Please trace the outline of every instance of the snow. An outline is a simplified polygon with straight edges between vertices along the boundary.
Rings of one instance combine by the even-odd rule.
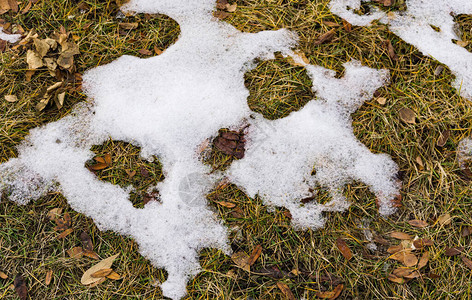
[[[84,76],[84,87],[90,102],[78,104],[70,115],[58,121],[31,130],[29,136],[18,147],[18,157],[0,165],[0,189],[11,200],[21,204],[37,199],[50,191],[62,192],[73,209],[92,218],[101,230],[111,230],[133,238],[140,245],[140,253],[150,260],[155,267],[167,269],[168,279],[161,285],[164,296],[179,300],[186,295],[186,282],[200,271],[198,252],[205,247],[216,248],[230,255],[227,229],[208,206],[205,196],[221,178],[228,177],[251,196],[258,194],[269,207],[287,207],[293,215],[293,225],[299,228],[317,228],[323,225],[323,211],[342,211],[350,205],[341,192],[344,185],[354,180],[365,182],[379,200],[381,214],[393,212],[390,202],[397,194],[399,187],[394,177],[397,170],[395,163],[386,155],[372,153],[353,136],[350,115],[380,87],[389,81],[387,71],[370,69],[355,62],[345,63],[345,77],[337,79],[334,71],[311,65],[305,66],[313,82],[313,89],[319,97],[285,118],[271,121],[250,110],[247,104],[248,92],[244,85],[244,74],[255,66],[254,59],[273,59],[276,51],[301,61],[292,51],[297,41],[296,35],[288,30],[265,31],[254,34],[240,32],[230,25],[211,17],[214,0],[133,0],[123,8],[140,12],[168,14],[179,23],[181,31],[180,39],[161,55],[146,59],[124,56],[109,64],[89,70]],[[125,141],[142,148],[142,157],[157,156],[162,164],[165,180],[156,185],[161,202],[151,201],[142,209],[134,208],[129,199],[130,190],[99,180],[84,166],[94,155],[90,148],[109,139]],[[201,161],[195,149],[206,140],[215,136],[220,128],[238,128],[250,124],[246,137],[248,141],[246,157],[232,164],[228,171],[210,175],[210,168]],[[314,202],[300,206],[300,200],[317,183],[328,189],[333,200],[325,206]],[[317,175],[310,175],[314,165]]]
[[[373,20],[378,20],[382,23],[389,25],[389,30],[408,43],[413,45],[425,55],[429,56],[448,66],[456,77],[453,85],[463,97],[472,100],[472,54],[464,48],[454,43],[453,40],[461,41],[461,37],[457,33],[457,27],[454,21],[454,16],[461,14],[472,14],[472,0],[438,0],[434,1],[422,0],[406,0],[407,10],[403,12],[391,12],[387,14],[373,8],[373,12],[360,16],[353,11],[359,9],[362,2],[371,2],[363,0],[332,0],[329,7],[333,13],[353,24],[359,26],[369,26]],[[438,32],[432,26],[439,28]]]
[[[20,40],[21,39],[21,35],[19,34],[8,34],[3,31],[3,27],[0,26],[0,40],[3,40],[10,43],[14,43]]]

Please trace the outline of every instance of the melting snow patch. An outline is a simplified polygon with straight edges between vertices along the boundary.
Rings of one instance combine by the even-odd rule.
[[[294,225],[300,228],[316,228],[322,225],[322,211],[342,211],[349,206],[342,194],[342,187],[354,179],[366,183],[379,200],[381,213],[392,213],[390,202],[398,192],[399,187],[394,177],[397,167],[387,155],[372,153],[356,139],[352,132],[350,115],[381,86],[387,82],[388,72],[372,70],[355,62],[345,64],[346,71],[343,79],[336,79],[333,71],[310,65],[306,66],[319,99],[311,101],[302,109],[282,119],[270,121],[251,111],[247,104],[248,91],[244,86],[244,73],[254,67],[255,58],[272,59],[275,51],[294,56],[290,50],[296,46],[296,35],[286,30],[266,31],[255,34],[241,33],[231,26],[212,17],[214,0],[133,0],[124,8],[140,12],[167,14],[178,22],[182,33],[180,39],[160,56],[144,59],[124,56],[109,64],[88,71],[84,76],[84,86],[92,103],[77,105],[72,114],[56,122],[34,129],[18,149],[19,155],[0,166],[0,189],[11,200],[23,205],[55,189],[64,195],[73,209],[93,218],[100,230],[110,230],[134,238],[140,246],[140,252],[156,266],[167,270],[169,279],[161,285],[164,295],[177,300],[186,294],[186,282],[200,271],[198,253],[202,248],[211,247],[230,253],[226,229],[206,204],[205,196],[220,179],[226,176],[252,196],[259,194],[269,206],[285,206],[292,212]],[[129,190],[97,179],[84,165],[93,156],[90,147],[105,142],[109,137],[141,147],[143,157],[159,156],[166,179],[157,185],[161,202],[150,201],[143,209],[134,208],[129,199]],[[203,164],[196,153],[197,146],[216,134],[220,128],[234,128],[244,123],[250,123],[247,134],[248,146],[246,157],[236,162],[227,172],[210,175],[210,168]],[[300,207],[300,199],[316,183],[329,189],[333,199],[330,204],[307,204]],[[317,175],[311,176],[313,165]]]
[[[0,27],[0,39],[10,43],[14,43],[20,40],[21,39],[21,35],[19,34],[8,34],[4,32],[2,27]]]
[[[454,43],[453,40],[460,41],[454,21],[454,16],[461,14],[472,14],[472,1],[468,0],[406,0],[407,10],[403,12],[391,12],[387,14],[372,7],[373,12],[366,15],[358,15],[353,11],[360,8],[362,2],[372,2],[368,0],[332,0],[330,4],[331,11],[354,25],[361,26],[368,26],[374,19],[389,25],[390,30],[406,42],[411,44],[418,48],[423,54],[431,57],[448,66],[456,77],[453,85],[463,97],[472,100],[472,54],[462,47]],[[437,32],[433,27],[439,28]]]

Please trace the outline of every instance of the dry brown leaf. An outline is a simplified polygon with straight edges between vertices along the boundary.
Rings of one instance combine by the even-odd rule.
[[[121,276],[117,273],[113,271],[108,275],[106,276],[108,279],[117,280],[121,279]]]
[[[46,42],[43,40],[36,38],[33,39],[33,40],[36,51],[36,52],[39,56],[41,59],[46,55],[50,48],[50,45]]]
[[[325,20],[323,20],[322,23],[327,26],[332,27],[337,27],[341,26],[340,24],[333,22]]]
[[[84,250],[91,251],[93,251],[93,244],[90,237],[86,232],[82,232],[80,235],[80,238],[82,242],[82,246]]]
[[[343,19],[342,21],[344,30],[347,32],[351,32],[352,30],[352,24],[351,24],[345,20]]]
[[[55,59],[47,57],[43,59],[43,61],[48,69],[48,70],[53,71],[55,71],[57,68],[57,64],[55,60]]]
[[[404,278],[411,279],[417,278],[421,276],[421,275],[417,270],[413,270],[410,274],[404,276]]]
[[[405,259],[405,256],[409,254],[412,251],[410,250],[401,250],[403,251],[396,252],[392,254],[392,255],[387,258],[392,259],[393,259],[398,261],[402,263],[404,263]]]
[[[214,17],[218,18],[219,20],[223,20],[230,16],[230,15],[232,15],[227,12],[219,10],[218,10],[213,13]]]
[[[58,218],[59,218],[62,212],[62,208],[52,208],[47,214],[47,218],[52,221],[54,221]]]
[[[125,170],[125,171],[127,174],[129,178],[133,178],[136,174],[136,171],[134,170]]]
[[[237,3],[232,3],[234,4],[229,5],[231,4],[227,4],[226,7],[226,11],[232,13],[236,11],[237,7]]]
[[[113,270],[110,268],[106,268],[97,271],[92,274],[91,273],[91,277],[96,278],[107,277]]]
[[[422,239],[418,239],[413,241],[413,246],[414,244],[415,248],[420,249],[428,246],[432,246],[434,243],[431,239],[423,238]]]
[[[403,122],[411,124],[415,124],[416,122],[416,113],[412,110],[408,108],[404,107],[405,108],[402,108],[398,111],[400,118]]]
[[[91,276],[93,274],[98,271],[104,269],[110,269],[114,261],[119,255],[120,254],[116,254],[101,261],[90,268],[84,273],[81,279],[81,283],[84,285],[87,285],[95,283],[101,279],[102,278],[95,278]]]
[[[450,248],[446,248],[445,253],[445,255],[450,257],[455,256],[456,256],[462,253],[464,249],[463,247],[454,247]]]
[[[0,271],[0,278],[3,279],[7,279],[8,277],[4,272]]]
[[[419,228],[423,228],[428,226],[430,225],[426,222],[421,220],[415,219],[411,220],[408,221],[408,222],[411,226]]]
[[[392,245],[394,246],[390,246],[387,250],[388,253],[393,254],[402,250],[403,250],[403,247],[400,245]]]
[[[314,43],[314,45],[320,45],[326,42],[332,41],[331,40],[334,38],[336,31],[335,27],[327,32],[321,35]]]
[[[69,234],[73,232],[73,228],[69,228],[65,230],[57,236],[57,239],[62,239],[69,235]]]
[[[25,14],[31,9],[33,2],[30,0],[26,6],[21,12],[22,15]]]
[[[51,283],[53,274],[53,270],[48,270],[50,271],[47,271],[45,279],[45,285],[47,286]]]
[[[385,97],[378,97],[377,99],[376,97],[376,101],[381,105],[385,105],[387,100]]]
[[[109,166],[111,166],[112,162],[112,159],[111,154],[108,153],[104,155],[104,159],[106,164]]]
[[[457,45],[462,47],[466,47],[469,43],[468,41],[458,40],[456,43]]]
[[[71,258],[75,258],[79,259],[82,258],[83,254],[83,248],[81,247],[74,247],[68,250],[67,249],[67,253]]]
[[[406,253],[403,260],[404,265],[408,267],[413,267],[417,265],[418,263],[418,259],[414,254],[410,253]]]
[[[447,214],[444,214],[439,217],[437,221],[439,224],[445,226],[451,224],[452,220],[451,216],[448,212]]]
[[[411,240],[412,238],[411,236],[405,233],[401,232],[392,232],[391,234],[390,232],[390,237],[401,240]]]
[[[216,4],[216,8],[221,10],[225,9],[228,4],[229,4],[227,0],[217,0],[216,2],[217,2]]]
[[[64,103],[66,92],[64,92],[57,94],[57,96],[58,97],[54,98],[56,105],[57,108],[60,109],[62,108]]]
[[[461,237],[466,237],[472,234],[472,227],[470,226],[465,226],[462,230],[461,235],[463,236]]]
[[[95,157],[94,156],[94,160],[97,162],[105,164],[106,163],[104,158],[102,157],[97,157],[99,156]]]
[[[397,277],[404,277],[409,275],[415,270],[413,270],[409,268],[401,267],[393,270],[392,274],[396,276]]]
[[[120,27],[126,30],[132,30],[138,28],[139,24],[140,23],[134,22],[132,23],[119,23],[119,27]]]
[[[463,262],[468,268],[472,270],[472,260],[469,259],[463,255],[461,255],[461,259]]]
[[[261,254],[262,252],[262,247],[261,245],[257,245],[253,250],[248,260],[248,264],[251,266],[255,263]]]
[[[4,97],[7,102],[13,103],[18,101],[18,97],[15,95],[5,95]]]
[[[418,263],[417,268],[420,269],[426,266],[429,260],[429,252],[427,251],[425,252],[424,252],[420,259]]]
[[[387,278],[391,281],[395,283],[401,284],[405,283],[405,280],[401,277],[397,277],[397,276],[393,274],[389,274]]]
[[[439,147],[441,147],[445,146],[450,136],[450,132],[449,130],[445,130],[443,131],[442,131],[439,137],[438,137],[436,145]]]
[[[339,284],[331,291],[322,292],[318,292],[317,291],[316,296],[320,298],[325,299],[333,300],[339,297],[342,292],[344,287],[343,284]]]
[[[99,163],[95,164],[91,166],[90,165],[90,169],[91,169],[96,171],[105,169],[109,166],[105,163]]]
[[[348,261],[351,259],[352,259],[353,255],[350,249],[346,243],[342,238],[337,238],[336,243],[337,248],[339,249],[344,258]]]
[[[28,50],[27,53],[26,59],[28,66],[28,67],[30,70],[34,70],[40,68],[44,65],[41,57],[36,51],[32,50]]]
[[[288,300],[294,300],[296,299],[287,284],[281,282],[277,282],[277,286]]]
[[[32,77],[35,73],[35,71],[33,70],[27,70],[25,74],[25,76],[26,82],[30,82],[32,78]]]
[[[84,250],[83,253],[83,255],[96,260],[100,259],[97,253],[93,251]]]
[[[28,297],[28,292],[27,288],[26,283],[21,275],[17,275],[14,280],[14,287],[18,295],[21,300],[26,300]]]
[[[392,44],[390,40],[386,40],[385,43],[387,50],[388,55],[390,59],[394,61],[398,61],[398,57]]]
[[[100,284],[106,281],[107,279],[107,277],[102,277],[100,278],[95,282],[89,285],[90,288],[95,287]]]
[[[64,53],[61,53],[56,62],[59,66],[67,70],[69,70],[73,67],[74,63],[74,59],[73,54],[72,54],[68,52]]]
[[[232,255],[231,258],[236,265],[244,270],[248,272],[250,271],[249,257],[245,252],[239,251],[241,252],[237,252]]]
[[[415,160],[416,162],[419,166],[420,170],[423,170],[424,169],[424,165],[422,160],[420,156],[417,156]]]
[[[230,202],[222,201],[218,201],[220,202],[215,202],[218,204],[224,207],[228,208],[232,208],[236,207],[236,204]]]
[[[142,50],[138,50],[138,54],[139,53],[143,55],[149,56],[153,54],[153,52],[149,50],[145,49],[140,49]]]

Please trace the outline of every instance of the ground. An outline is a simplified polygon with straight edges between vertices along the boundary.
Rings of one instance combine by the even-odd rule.
[[[382,24],[345,30],[341,19],[329,13],[327,0],[314,1],[276,0],[237,0],[237,10],[224,20],[240,30],[250,32],[287,28],[299,33],[301,50],[313,64],[336,70],[342,76],[342,63],[355,59],[370,67],[390,69],[391,84],[380,89],[375,97],[387,99],[384,105],[374,100],[365,103],[353,116],[354,133],[373,153],[388,153],[401,169],[403,207],[389,217],[379,217],[373,196],[362,183],[349,185],[344,192],[353,204],[347,212],[326,214],[326,226],[321,230],[297,232],[290,225],[290,220],[284,210],[267,211],[259,198],[251,199],[233,185],[224,186],[208,196],[210,204],[231,230],[230,240],[232,249],[250,254],[257,245],[262,245],[262,254],[252,267],[253,274],[239,269],[229,257],[214,249],[204,250],[199,258],[204,271],[189,282],[187,299],[213,298],[226,299],[278,299],[284,297],[276,282],[284,282],[297,298],[316,299],[317,292],[331,290],[340,282],[345,289],[339,299],[469,299],[472,274],[459,256],[447,257],[444,252],[451,247],[464,247],[463,256],[472,258],[471,236],[462,236],[463,229],[472,224],[470,179],[457,163],[456,152],[459,141],[471,135],[472,104],[459,96],[451,86],[452,76],[446,67],[439,75],[438,62],[422,55],[413,47],[400,40]],[[9,277],[0,281],[0,299],[16,299],[15,291],[10,287],[16,274],[22,274],[26,281],[31,299],[146,299],[161,298],[157,282],[165,280],[166,271],[156,269],[139,254],[134,241],[109,232],[100,232],[90,219],[71,210],[61,194],[52,194],[22,207],[7,201],[0,202],[0,270]],[[8,12],[0,16],[4,21],[22,26],[25,31],[34,30],[44,39],[62,27],[74,36],[81,52],[76,58],[76,72],[81,74],[88,69],[110,62],[124,54],[147,57],[145,50],[164,50],[178,38],[179,26],[168,17],[139,15],[118,19],[118,4],[111,0],[83,0],[89,8],[84,10],[79,1],[48,0],[36,2],[26,14]],[[86,99],[74,82],[68,88],[64,107],[59,110],[52,105],[40,113],[35,109],[41,90],[57,82],[46,70],[38,71],[29,82],[26,77],[26,51],[8,49],[0,55],[0,163],[16,155],[15,146],[24,139],[30,129],[66,116],[74,104]],[[304,70],[278,57],[275,61],[263,62],[246,75],[250,107],[268,118],[280,118],[301,107],[312,98],[311,84]],[[133,184],[138,190],[132,200],[136,206],[142,205],[146,187],[162,177],[160,164],[147,162],[139,158],[139,149],[118,141],[110,141],[93,149],[99,155],[112,154],[112,166],[96,173],[100,178],[121,185]],[[393,245],[400,243],[388,236],[393,231],[434,240],[427,266],[421,270],[422,276],[403,284],[393,283],[386,278],[401,263],[388,259],[387,246],[377,243],[378,251],[368,251],[362,225],[367,223],[374,235]],[[83,230],[90,235],[96,251],[102,259],[121,252],[113,267],[124,278],[117,281],[109,280],[93,288],[79,284],[83,272],[96,262],[88,258],[72,259],[65,251],[82,244],[78,236]],[[70,213],[74,232],[64,239],[58,239],[55,223],[47,219],[47,213],[57,206]],[[458,16],[456,20],[462,30],[467,50],[472,51],[472,16]],[[207,161],[216,168],[224,168],[232,161],[229,156],[215,150]],[[336,246],[337,238],[343,238],[355,256],[347,262]],[[401,108],[409,108],[417,114],[415,124],[403,122],[398,114]],[[260,274],[262,270],[274,270],[274,266],[286,275],[280,279]],[[333,28],[337,31],[330,41],[315,45],[320,36]],[[425,220],[430,226],[424,228],[412,227],[407,221],[413,219]],[[399,60],[393,60],[384,45],[387,40],[391,41]],[[139,28],[126,30],[118,26],[124,22],[139,22]],[[443,147],[438,145],[438,139],[448,129],[450,135]],[[436,220],[447,213],[453,217],[448,226]],[[12,103],[3,100],[3,95],[15,94],[20,100]],[[217,200],[236,203],[236,209],[218,205]],[[53,271],[53,282],[46,286],[44,279],[49,270]],[[131,179],[125,170],[137,171]],[[19,10],[28,4],[24,0]]]

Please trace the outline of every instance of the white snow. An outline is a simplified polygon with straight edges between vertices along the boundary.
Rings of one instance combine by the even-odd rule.
[[[3,31],[3,27],[0,26],[0,39],[10,43],[14,43],[20,40],[21,38],[21,34],[8,34]]]
[[[387,82],[388,73],[361,66],[358,62],[347,62],[345,76],[336,80],[334,71],[310,65],[305,66],[313,81],[313,89],[319,96],[299,111],[279,120],[270,121],[251,111],[247,104],[248,91],[244,86],[244,73],[254,67],[254,58],[271,59],[276,51],[296,57],[291,50],[296,46],[296,35],[286,30],[266,31],[253,34],[240,32],[230,25],[211,17],[215,0],[133,0],[124,8],[140,12],[168,14],[180,24],[181,35],[178,41],[161,55],[146,59],[124,56],[107,65],[92,69],[84,75],[84,86],[91,102],[77,105],[72,114],[56,122],[31,130],[30,135],[18,147],[19,155],[0,166],[0,189],[11,200],[23,205],[52,190],[61,191],[73,209],[93,218],[100,230],[110,230],[134,238],[140,247],[140,252],[157,267],[166,269],[170,276],[161,286],[165,296],[180,300],[186,293],[186,282],[200,271],[198,252],[205,247],[217,248],[229,254],[227,230],[206,204],[205,196],[220,178],[228,177],[251,196],[260,195],[268,206],[284,206],[292,212],[294,225],[300,228],[316,228],[323,225],[322,211],[342,211],[349,206],[342,193],[343,185],[357,179],[367,184],[380,201],[380,213],[387,214],[392,212],[390,201],[398,192],[399,187],[394,178],[397,167],[386,155],[372,153],[356,139],[352,132],[350,115],[381,86]],[[129,200],[129,190],[98,180],[84,165],[92,156],[91,145],[103,144],[110,136],[114,140],[122,140],[141,147],[143,157],[157,156],[164,167],[165,180],[157,185],[161,202],[150,202],[142,209],[134,208]],[[202,163],[195,151],[201,143],[217,134],[220,128],[236,128],[249,123],[246,157],[234,163],[228,171],[211,175],[208,167]],[[334,200],[325,206],[314,202],[300,207],[300,200],[316,182],[329,189]],[[317,172],[311,176],[313,165]]]
[[[382,23],[388,24],[391,31],[406,42],[415,46],[425,55],[429,56],[448,66],[456,77],[453,85],[463,97],[472,100],[472,54],[464,48],[454,43],[453,40],[460,41],[461,37],[457,35],[457,27],[454,21],[454,16],[461,14],[472,14],[472,0],[406,0],[407,11],[403,12],[391,12],[387,14],[374,8],[372,13],[360,16],[353,11],[359,9],[362,2],[372,2],[367,0],[332,0],[330,4],[331,11],[354,25],[367,26],[374,20],[378,20]],[[432,26],[439,27],[439,31],[434,30]]]

